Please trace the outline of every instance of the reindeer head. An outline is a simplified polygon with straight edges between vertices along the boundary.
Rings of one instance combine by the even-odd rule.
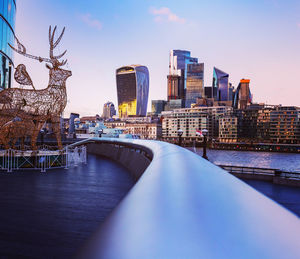
[[[19,41],[15,36],[18,47],[17,49],[13,47],[9,44],[10,47],[18,53],[24,56],[34,59],[38,60],[41,62],[47,62],[46,67],[51,70],[60,70],[64,72],[63,74],[68,77],[64,78],[65,79],[72,75],[71,71],[65,70],[61,68],[60,67],[64,66],[67,62],[67,60],[59,61],[59,59],[63,57],[66,54],[67,50],[65,50],[62,54],[55,56],[53,52],[54,50],[60,42],[63,36],[65,30],[65,26],[62,32],[55,42],[54,43],[54,38],[57,27],[58,26],[55,26],[53,31],[51,31],[51,25],[49,28],[49,38],[50,50],[49,54],[50,58],[45,58],[39,57],[29,54],[26,53],[26,49]],[[52,67],[50,65],[51,63]]]

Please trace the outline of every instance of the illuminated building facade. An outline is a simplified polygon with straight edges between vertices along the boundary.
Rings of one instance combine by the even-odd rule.
[[[119,117],[122,118],[132,116],[146,116],[147,112],[147,108],[149,88],[149,74],[147,66],[134,65],[122,67],[116,70],[117,93],[118,97],[118,107]]]
[[[230,101],[231,99],[229,91],[229,74],[226,73],[215,67],[214,66],[213,73],[213,77],[212,94],[213,98],[217,101]]]
[[[0,90],[6,88],[10,88],[12,79],[13,58],[13,54],[12,49],[8,46],[8,42],[9,43],[14,46],[14,32],[15,24],[16,4],[15,0],[1,0],[0,3]]]
[[[227,142],[232,143],[237,142],[238,138],[238,118],[235,116],[231,115],[227,115],[219,119],[219,141],[222,142]]]
[[[292,106],[277,106],[271,111],[270,118],[270,137],[273,142],[281,143],[296,144],[300,144],[300,108]]]

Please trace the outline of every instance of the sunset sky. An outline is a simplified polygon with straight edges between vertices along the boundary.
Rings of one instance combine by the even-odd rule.
[[[300,74],[300,0],[212,0],[208,1],[194,0],[179,1],[175,0],[112,0],[108,1],[96,0],[18,0],[17,4],[16,35],[26,47],[28,53],[45,57],[49,56],[48,33],[48,25],[58,25],[58,33],[66,25],[66,33],[56,53],[62,52],[67,48],[68,69],[72,70],[73,76],[67,80],[68,104],[64,113],[67,118],[70,112],[77,112],[81,115],[89,115],[102,114],[103,104],[107,101],[117,102],[115,71],[120,66],[132,64],[146,65],[150,73],[150,92],[148,104],[148,112],[153,99],[166,99],[169,50],[174,49],[190,50],[193,56],[205,63],[205,85],[212,85],[213,65],[230,74],[230,81],[236,87],[241,78],[251,78],[250,86],[256,102],[265,102],[269,104],[300,105],[300,84],[298,78]],[[46,88],[48,81],[48,71],[44,64],[21,57],[15,53],[15,64],[25,63],[37,89]]]

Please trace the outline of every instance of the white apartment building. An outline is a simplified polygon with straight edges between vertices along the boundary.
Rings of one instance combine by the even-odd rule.
[[[176,109],[172,111],[162,112],[162,135],[164,139],[172,141],[178,139],[178,130],[180,129],[184,131],[182,137],[187,141],[192,141],[199,137],[195,134],[197,129],[201,130],[206,129],[208,130],[208,138],[217,138],[219,135],[219,119],[223,117],[227,114],[231,114],[233,109],[232,107],[224,106],[217,106],[213,107],[202,107],[190,108]]]

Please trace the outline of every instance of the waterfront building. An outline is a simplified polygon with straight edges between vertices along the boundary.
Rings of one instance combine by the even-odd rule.
[[[276,106],[274,110],[271,111],[270,118],[270,139],[274,142],[279,143],[296,144],[300,144],[300,108],[293,106]]]
[[[184,100],[182,99],[178,99],[176,100],[169,100],[165,106],[165,111],[171,111],[175,109],[179,109],[183,107],[184,107]]]
[[[259,110],[258,112],[257,123],[257,140],[260,142],[270,142],[270,130],[271,116],[271,112],[275,109],[274,105],[273,107],[269,106],[270,107],[264,107],[264,108]]]
[[[114,121],[105,121],[104,124],[107,128],[111,129],[113,128],[117,128],[124,129],[126,125],[126,122],[124,121],[116,120]]]
[[[16,5],[15,0],[4,0],[0,2],[0,42],[0,89],[10,88],[12,83],[12,70],[14,65],[13,60],[13,50],[9,47],[8,43],[14,46],[14,31],[15,25]]]
[[[196,99],[204,97],[204,63],[200,63],[196,64],[188,64],[187,67],[186,91],[185,106],[185,107],[190,108],[193,103],[196,103]]]
[[[258,113],[260,109],[261,108],[253,107],[255,108],[250,108],[243,110],[240,109],[235,111],[235,114],[238,118],[238,136],[239,140],[243,142],[246,141],[252,141],[252,142],[256,141],[257,137],[257,129]]]
[[[165,110],[165,107],[167,102],[164,100],[152,100],[152,115],[157,115],[161,114],[161,112]]]
[[[246,109],[248,105],[252,103],[252,96],[250,90],[250,80],[248,79],[242,79],[239,84],[235,93],[234,100],[234,108],[239,109]]]
[[[131,117],[121,118],[121,121],[125,121],[131,123],[151,123],[152,119],[152,117],[150,116],[133,116]]]
[[[196,133],[196,130],[208,129],[210,135],[212,131],[211,128],[211,124],[209,124],[209,116],[207,112],[193,108],[189,109],[178,109],[171,111],[161,113],[163,117],[162,124],[162,136],[164,140],[172,142],[176,142],[178,138],[178,131],[180,128],[183,132],[182,138],[186,141],[195,141],[198,137]]]
[[[146,116],[147,112],[147,108],[149,89],[149,74],[147,66],[135,65],[121,67],[116,70],[117,93],[118,97],[118,107],[119,117],[122,118],[132,116]]]
[[[228,101],[230,100],[229,87],[229,74],[226,73],[215,67],[214,66],[213,73],[212,93],[213,98],[218,101]]]
[[[226,142],[233,143],[237,142],[238,138],[238,119],[236,116],[230,115],[226,115],[228,116],[221,117],[219,120],[219,141],[222,142]]]
[[[109,129],[113,129],[117,128],[123,130],[124,135],[125,134],[131,134],[135,136],[137,136],[142,139],[160,139],[162,135],[161,124],[159,123],[153,123],[148,121],[146,122],[140,122],[120,121],[108,121],[103,124]]]
[[[162,135],[162,129],[161,124],[155,123],[126,123],[125,129],[124,133],[131,134],[135,136],[137,136],[142,139],[151,139],[153,140],[160,139]]]
[[[214,139],[218,138],[219,134],[219,119],[228,114],[231,114],[233,110],[232,107],[224,106],[216,106],[212,107],[204,107],[188,108],[176,109],[172,111],[168,111],[162,112],[162,135],[164,140],[171,141],[175,141],[178,137],[178,130],[181,129],[183,130],[183,139],[188,142],[192,142],[198,138],[196,134],[197,129],[201,130],[206,129],[208,130],[208,138]]]
[[[108,102],[106,103],[105,103],[103,107],[103,111],[102,118],[105,119],[109,119],[113,117],[115,114],[116,116],[116,110],[114,104],[112,102]]]

